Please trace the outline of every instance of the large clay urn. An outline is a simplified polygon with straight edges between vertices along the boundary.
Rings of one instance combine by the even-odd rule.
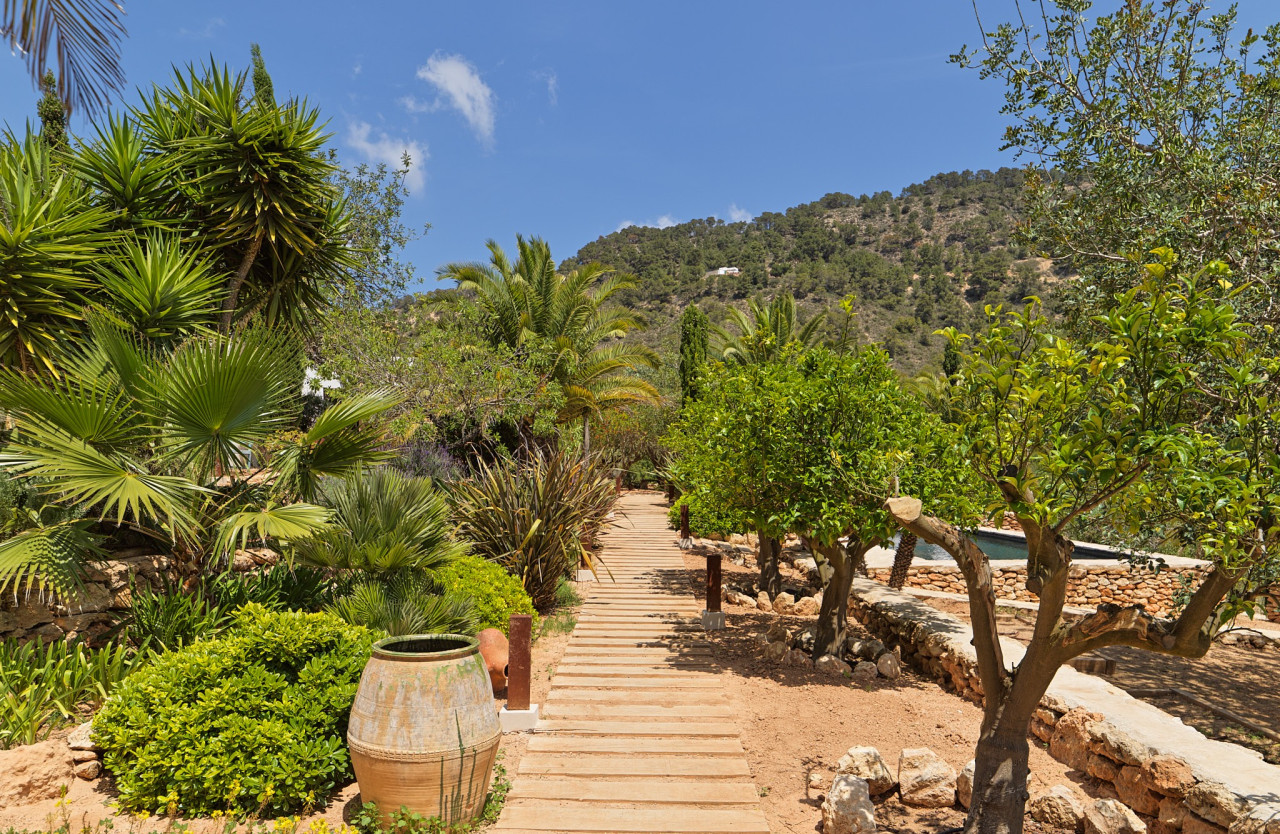
[[[351,711],[347,741],[362,800],[376,803],[385,823],[402,806],[429,818],[436,817],[449,824],[472,820],[482,811],[501,733],[488,674],[475,639],[461,635],[439,634],[393,637],[378,641],[364,670]]]

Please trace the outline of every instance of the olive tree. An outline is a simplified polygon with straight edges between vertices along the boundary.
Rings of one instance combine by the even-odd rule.
[[[996,599],[988,557],[960,525],[927,512],[915,497],[895,497],[884,505],[899,525],[952,554],[965,578],[984,707],[967,831],[1020,832],[1028,771],[1028,730],[1033,713],[1062,663],[1099,647],[1121,645],[1187,657],[1203,656],[1217,627],[1236,610],[1221,603],[1253,568],[1273,562],[1275,458],[1270,418],[1252,417],[1265,411],[1268,368],[1275,363],[1252,355],[1249,334],[1223,296],[1225,265],[1215,264],[1186,279],[1177,277],[1173,253],[1165,251],[1142,272],[1146,277],[1138,287],[1114,297],[1108,314],[1094,319],[1091,339],[1072,339],[1054,333],[1036,301],[1019,314],[989,308],[990,324],[971,339],[955,384],[953,405],[963,461],[999,496],[988,509],[993,516],[1014,515],[1026,534],[1027,588],[1039,601],[1035,626],[1023,657],[1011,668],[1002,651],[995,613]],[[1150,543],[1155,535],[1173,536],[1182,551],[1211,561],[1212,567],[1176,620],[1154,617],[1140,605],[1100,605],[1095,612],[1071,623],[1062,617],[1074,544],[1069,535],[1073,524],[1088,512],[1101,515],[1136,542]],[[1209,431],[1220,419],[1203,398],[1209,380],[1221,381],[1236,405],[1236,440],[1226,443]],[[957,345],[967,338],[951,330],[948,337]]]

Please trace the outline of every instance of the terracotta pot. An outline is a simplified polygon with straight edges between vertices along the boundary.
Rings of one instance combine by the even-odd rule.
[[[507,668],[509,657],[509,645],[507,637],[498,629],[490,628],[481,631],[477,636],[480,651],[487,669],[492,686],[493,694],[497,694],[507,687]]]
[[[363,672],[350,715],[347,742],[363,802],[375,802],[385,823],[403,806],[426,817],[437,817],[450,824],[473,820],[483,808],[501,733],[486,671],[476,639],[460,635],[440,634],[393,637],[378,641]]]

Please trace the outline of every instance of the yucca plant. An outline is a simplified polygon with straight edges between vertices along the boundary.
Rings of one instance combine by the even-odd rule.
[[[559,452],[548,455],[537,454],[527,465],[508,461],[489,466],[483,465],[474,477],[453,486],[453,497],[462,535],[471,545],[473,552],[498,563],[522,581],[536,608],[543,613],[555,607],[557,585],[583,561],[594,568],[588,547],[605,521],[615,501],[615,485],[598,462],[581,460]]]
[[[411,477],[390,468],[379,468],[337,482],[322,495],[333,514],[333,524],[295,543],[295,558],[304,565],[326,569],[335,577],[350,583],[351,591],[336,601],[329,609],[351,623],[384,630],[394,635],[431,632],[474,633],[477,621],[469,599],[442,595],[431,573],[465,552],[465,546],[452,538],[447,501],[428,479]]]

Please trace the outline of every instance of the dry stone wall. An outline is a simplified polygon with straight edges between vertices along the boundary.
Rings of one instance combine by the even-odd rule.
[[[87,573],[83,593],[74,600],[54,602],[35,592],[0,595],[0,639],[26,640],[36,638],[47,641],[79,637],[91,641],[108,630],[129,608],[131,589],[145,583],[154,588],[159,587],[162,574],[171,567],[168,557],[138,550],[118,552],[112,560],[91,566]]]
[[[1122,802],[1144,819],[1151,834],[1259,834],[1272,819],[1280,820],[1280,767],[1265,763],[1259,753],[1233,744],[1211,740],[1179,720],[1101,680],[1065,666],[1059,670],[1032,722],[1031,733],[1047,744],[1051,755],[1098,782],[1099,793]],[[856,578],[849,611],[882,641],[899,649],[903,660],[954,687],[960,694],[978,703],[982,698],[970,628],[964,622],[872,580]],[[1023,645],[1011,640],[1001,641],[1005,659],[1012,667],[1022,658]]]
[[[1129,604],[1142,603],[1150,614],[1162,616],[1173,610],[1174,599],[1186,581],[1197,587],[1206,569],[1203,565],[1168,567],[1158,573],[1111,561],[1080,561],[1073,562],[1070,568],[1066,605],[1093,608],[1102,603]],[[933,565],[915,565],[909,569],[906,586],[919,589],[967,595],[964,577],[957,566],[946,562]],[[1036,598],[1026,590],[1026,565],[1022,563],[1005,566],[993,563],[994,587],[998,599],[1035,602]],[[870,578],[886,584],[892,571],[888,568],[875,568],[867,572]]]

